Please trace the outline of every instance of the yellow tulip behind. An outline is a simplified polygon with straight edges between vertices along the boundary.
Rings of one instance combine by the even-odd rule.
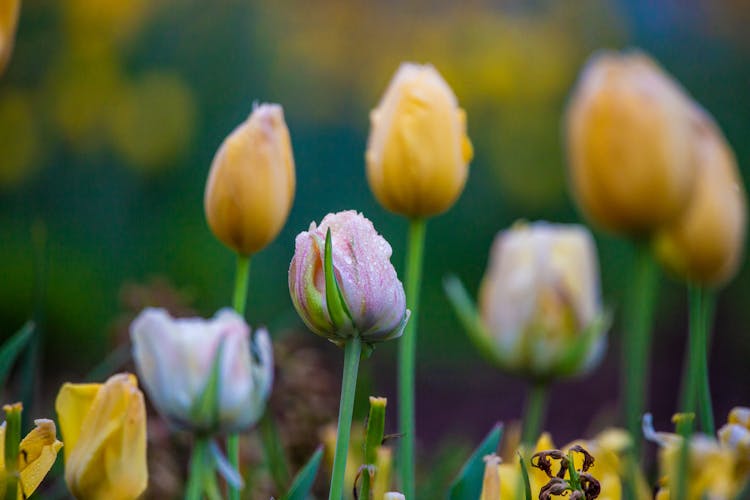
[[[130,500],[139,497],[146,488],[148,480],[146,456],[146,414],[143,393],[139,390],[135,375],[123,373],[112,376],[103,384],[64,384],[58,394],[55,404],[65,445],[65,479],[72,494],[79,500]]]

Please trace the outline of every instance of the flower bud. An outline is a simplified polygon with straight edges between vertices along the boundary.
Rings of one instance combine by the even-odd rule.
[[[305,323],[312,331],[333,341],[339,343],[357,334],[367,343],[379,342],[400,336],[410,313],[405,307],[405,296],[403,287],[390,260],[392,249],[388,242],[378,234],[370,221],[355,211],[345,211],[326,215],[318,227],[313,221],[308,232],[302,232],[296,237],[294,254],[289,271],[289,289],[294,306]],[[324,258],[327,231],[330,230],[332,267],[336,285],[340,291],[340,297],[347,311],[342,320],[338,320],[329,306],[326,296],[326,287]]]
[[[20,10],[21,4],[21,0],[3,0],[0,4],[0,75],[2,75],[10,59],[13,49],[15,41],[15,37]]]
[[[151,401],[163,417],[174,426],[202,433],[233,432],[244,430],[256,422],[262,413],[271,388],[273,373],[272,346],[266,330],[258,330],[251,347],[249,328],[242,318],[232,310],[222,310],[211,320],[196,318],[174,319],[163,309],[147,308],[135,319],[130,328],[135,363]],[[206,398],[211,399],[209,411],[204,408]],[[218,378],[213,385],[211,377],[214,373]],[[216,393],[209,397],[206,393],[212,391],[215,387]]]
[[[143,396],[137,385],[137,378],[130,374],[123,373],[112,376],[103,384],[64,384],[58,394],[55,405],[64,442],[65,470],[65,479],[71,493],[78,499],[136,500],[146,488],[148,481],[146,457],[146,414]]]
[[[694,137],[691,146],[696,153],[697,170],[694,190],[687,206],[678,218],[658,232],[655,239],[656,254],[661,262],[676,274],[686,280],[703,285],[719,285],[731,279],[737,273],[743,251],[746,223],[746,197],[734,155],[721,132],[711,118],[703,112],[696,111],[694,121]]]
[[[600,360],[606,342],[600,301],[598,266],[594,242],[585,226],[560,225],[538,222],[528,225],[521,223],[497,235],[491,251],[489,266],[482,283],[479,298],[480,313],[490,354],[500,366],[510,371],[538,378],[582,373],[593,367]]]
[[[472,157],[472,146],[466,134],[466,117],[450,87],[432,66],[404,63],[399,68],[376,109],[371,112],[371,128],[366,155],[368,182],[378,202],[390,211],[413,218],[431,216],[444,212],[454,204],[462,191],[468,174],[468,164]]]
[[[214,157],[206,186],[204,204],[208,225],[219,240],[242,255],[249,255],[262,249],[276,237],[285,223],[293,201],[295,186],[294,163],[288,129],[285,123],[281,106],[274,104],[264,104],[255,108],[249,118],[235,129],[224,141]]]
[[[685,206],[694,184],[694,163],[691,145],[692,133],[689,120],[692,104],[682,89],[649,57],[641,53],[619,53],[605,52],[592,57],[580,76],[566,113],[566,127],[570,182],[576,202],[585,215],[604,229],[633,236],[646,235],[678,216]]]

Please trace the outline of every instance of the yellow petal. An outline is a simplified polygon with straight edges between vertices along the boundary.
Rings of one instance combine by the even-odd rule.
[[[53,465],[56,459],[58,451],[63,447],[63,443],[56,439],[56,428],[53,420],[39,419],[34,422],[36,426],[21,442],[19,448],[19,467],[21,487],[25,498],[31,495],[39,485]]]
[[[76,497],[94,500],[131,500],[138,497],[146,488],[148,478],[146,464],[146,423],[144,398],[137,386],[137,379],[131,374],[119,374],[112,377],[104,384],[98,387],[92,401],[90,397],[93,391],[90,387],[66,384],[58,397],[57,406],[64,437],[67,444],[65,477],[69,488]],[[75,436],[74,445],[69,444],[66,432]]]
[[[76,446],[82,426],[83,421],[89,410],[102,384],[75,384],[67,383],[62,386],[59,392],[56,400],[55,407],[58,416],[61,429],[61,434],[66,444],[64,451],[64,457],[67,464],[69,457],[72,451]]]

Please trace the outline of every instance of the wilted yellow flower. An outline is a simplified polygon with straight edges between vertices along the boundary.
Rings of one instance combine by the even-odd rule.
[[[290,138],[281,106],[276,104],[262,104],[254,109],[249,118],[235,129],[224,141],[214,157],[206,186],[204,204],[208,224],[218,239],[242,255],[248,255],[259,251],[275,238],[285,223],[293,202],[295,187],[295,170]]]
[[[0,76],[3,73],[10,59],[14,45],[16,31],[21,4],[21,0],[3,0],[0,4]]]
[[[588,471],[600,484],[602,490],[597,500],[620,500],[622,496],[622,479],[625,474],[625,453],[631,441],[625,431],[618,429],[607,429],[591,440],[573,442],[560,449],[565,453],[576,445],[580,445],[594,457],[594,462]],[[504,462],[494,455],[486,458],[485,473],[481,500],[517,500],[523,497],[523,478],[517,454]],[[549,433],[544,433],[540,437],[533,451],[529,453],[524,453],[524,460],[529,476],[532,498],[538,498],[540,490],[551,480],[541,469],[531,466],[530,457],[535,453],[556,449]],[[638,499],[643,500],[649,498],[648,490],[640,477],[638,482],[642,486],[639,490]],[[581,470],[583,457],[578,453],[573,453],[575,470]]]
[[[466,134],[466,117],[450,87],[432,66],[404,63],[399,68],[376,109],[371,112],[371,128],[366,155],[366,169],[369,185],[378,201],[387,209],[399,214],[414,218],[431,216],[444,212],[454,204],[462,191],[468,175],[468,164],[473,154],[471,144]]]
[[[736,273],[741,261],[745,237],[746,219],[746,197],[734,155],[718,127],[708,115],[696,110],[694,121],[694,132],[691,146],[696,153],[697,169],[694,189],[688,205],[679,218],[658,232],[655,241],[656,254],[664,265],[684,279],[703,285],[719,285],[731,279]]]
[[[635,52],[621,54],[606,52],[591,57],[580,77],[566,112],[566,127],[570,182],[576,202],[586,216],[605,229],[633,236],[645,235],[677,217],[685,207],[694,185],[695,164],[691,144],[693,137],[689,118],[693,106],[686,94],[654,61],[644,54]]]
[[[138,388],[136,376],[124,373],[112,376],[103,384],[64,384],[58,394],[55,405],[65,443],[65,478],[71,492],[77,499],[96,500],[132,500],[141,495],[146,488],[148,480],[146,457],[146,415],[143,394]]]
[[[18,462],[16,470],[19,478],[17,496],[19,500],[27,498],[34,492],[54,464],[59,450],[63,447],[63,443],[56,439],[56,430],[55,423],[48,419],[38,419],[34,422],[36,427],[20,442],[19,447]],[[4,498],[6,493],[6,473],[5,454],[6,422],[0,425],[0,498]],[[19,412],[21,404],[16,404]]]
[[[705,498],[728,499],[735,499],[747,482],[750,471],[750,430],[748,430],[748,418],[750,410],[746,408],[735,408],[730,414],[728,422],[718,433],[719,439],[702,434],[692,434],[689,443],[689,458],[687,473],[687,493],[686,500],[701,500]],[[659,464],[661,488],[657,496],[657,500],[667,500],[671,498],[670,492],[677,489],[676,481],[680,464],[684,438],[678,434],[654,431],[651,422],[651,416],[647,414],[644,418],[644,433],[648,439],[659,444]]]

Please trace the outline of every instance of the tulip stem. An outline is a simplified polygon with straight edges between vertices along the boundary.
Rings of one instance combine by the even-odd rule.
[[[244,317],[246,307],[249,278],[250,261],[250,257],[238,254],[237,259],[234,290],[233,295],[233,306],[237,313]]]
[[[244,318],[246,306],[249,278],[250,260],[250,256],[238,254],[237,259],[234,290],[233,293],[233,306],[236,312]],[[239,444],[239,434],[234,433],[227,436],[227,453],[228,459],[233,468],[240,473]],[[228,485],[230,500],[240,500],[240,491],[238,487]]]
[[[399,445],[399,468],[403,493],[407,499],[415,499],[415,487],[414,483],[415,471],[415,377],[416,343],[419,299],[423,261],[426,221],[422,219],[412,219],[410,223],[408,237],[408,249],[406,265],[406,306],[411,312],[410,317],[405,327],[403,335],[400,341],[399,354],[399,424],[402,435]]]
[[[201,500],[202,497],[207,474],[213,472],[206,470],[208,464],[209,442],[207,438],[195,436],[190,465],[188,483],[186,489],[185,500]]]
[[[531,386],[528,394],[523,422],[522,440],[522,444],[528,447],[529,450],[533,450],[540,433],[543,424],[546,411],[548,395],[548,385],[544,382],[534,382]]]
[[[341,500],[343,495],[345,473],[348,453],[354,401],[361,350],[361,338],[356,334],[352,339],[346,342],[345,349],[344,362],[336,444],[330,489],[329,500]]]
[[[702,353],[700,367],[701,372],[699,389],[698,404],[702,431],[711,437],[715,432],[715,425],[712,404],[708,363],[710,336],[711,326],[713,319],[713,313],[715,305],[715,294],[704,288],[702,288],[699,293],[702,295],[701,320],[699,327],[701,338]]]
[[[688,293],[689,307],[689,323],[688,364],[683,385],[683,413],[696,413],[699,418],[701,431],[709,435],[714,435],[715,427],[712,407],[708,367],[708,337],[712,315],[714,296],[703,287],[690,285]]]
[[[627,428],[633,441],[633,456],[639,461],[641,446],[641,417],[644,412],[650,353],[653,316],[658,284],[658,270],[650,254],[649,246],[645,243],[639,243],[636,248],[636,253],[633,267],[632,278],[626,299],[625,314],[623,321],[624,331],[622,336],[623,352],[622,380],[624,396],[624,409]]]

